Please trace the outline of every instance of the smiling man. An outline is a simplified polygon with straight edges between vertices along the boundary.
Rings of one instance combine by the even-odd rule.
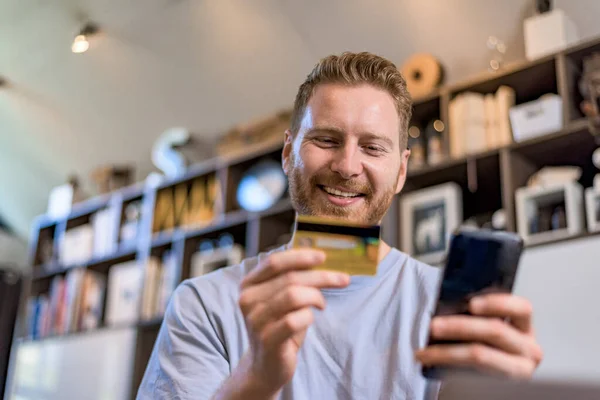
[[[324,253],[308,249],[292,249],[288,246],[181,284],[172,297],[137,398],[212,399],[422,399],[426,393],[435,399],[438,385],[428,385],[420,373],[421,364],[466,366],[514,377],[530,377],[543,356],[532,332],[530,302],[512,295],[491,295],[475,298],[471,305],[472,316],[437,317],[431,325],[434,338],[469,341],[477,344],[447,344],[425,348],[440,270],[421,263],[382,242],[376,276],[353,276],[310,268],[324,261]],[[346,53],[321,59],[298,90],[290,129],[284,133],[283,168],[289,179],[289,191],[294,208],[301,215],[332,216],[360,223],[379,223],[405,182],[408,161],[407,130],[412,105],[404,80],[392,62],[369,53]]]

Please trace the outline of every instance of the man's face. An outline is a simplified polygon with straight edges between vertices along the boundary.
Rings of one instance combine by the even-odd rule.
[[[283,153],[283,168],[288,177],[291,200],[297,212],[304,215],[340,217],[356,223],[376,224],[380,222],[389,207],[394,195],[400,191],[405,181],[407,160],[410,152],[399,147],[399,129],[400,123],[393,99],[386,91],[368,85],[348,86],[337,84],[323,84],[316,87],[308,103],[296,137],[288,130]]]

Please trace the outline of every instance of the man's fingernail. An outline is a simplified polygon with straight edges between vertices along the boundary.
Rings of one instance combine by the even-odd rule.
[[[337,278],[338,282],[341,284],[347,284],[349,280],[349,275],[345,274],[339,274]]]

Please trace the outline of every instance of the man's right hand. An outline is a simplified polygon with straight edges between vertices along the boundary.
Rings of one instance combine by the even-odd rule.
[[[259,393],[262,398],[274,397],[285,384],[291,380],[297,364],[297,354],[304,340],[308,327],[312,324],[314,317],[312,308],[325,309],[325,300],[320,288],[341,288],[347,286],[350,281],[349,275],[330,271],[311,269],[325,260],[325,253],[311,249],[292,249],[271,254],[245,277],[241,285],[239,304],[245,319],[250,341],[250,348],[239,365],[243,370],[243,378],[255,394]]]

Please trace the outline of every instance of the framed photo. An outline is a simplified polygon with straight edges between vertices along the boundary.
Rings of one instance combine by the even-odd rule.
[[[198,252],[193,255],[191,259],[191,267],[190,276],[191,278],[207,274],[223,267],[238,264],[242,261],[244,254],[243,247],[237,243],[232,246],[216,248],[214,250]]]
[[[589,232],[596,232],[600,231],[600,187],[591,187],[586,189],[586,195],[585,193],[586,203],[587,226]]]
[[[523,237],[525,244],[530,245],[562,239],[579,234],[585,230],[583,196],[583,187],[575,181],[559,183],[518,188],[515,193],[517,228],[518,233]]]
[[[401,249],[416,259],[429,264],[438,264],[442,262],[448,249],[450,235],[462,224],[462,188],[454,182],[447,183],[412,192],[402,195],[400,199],[401,217]]]

